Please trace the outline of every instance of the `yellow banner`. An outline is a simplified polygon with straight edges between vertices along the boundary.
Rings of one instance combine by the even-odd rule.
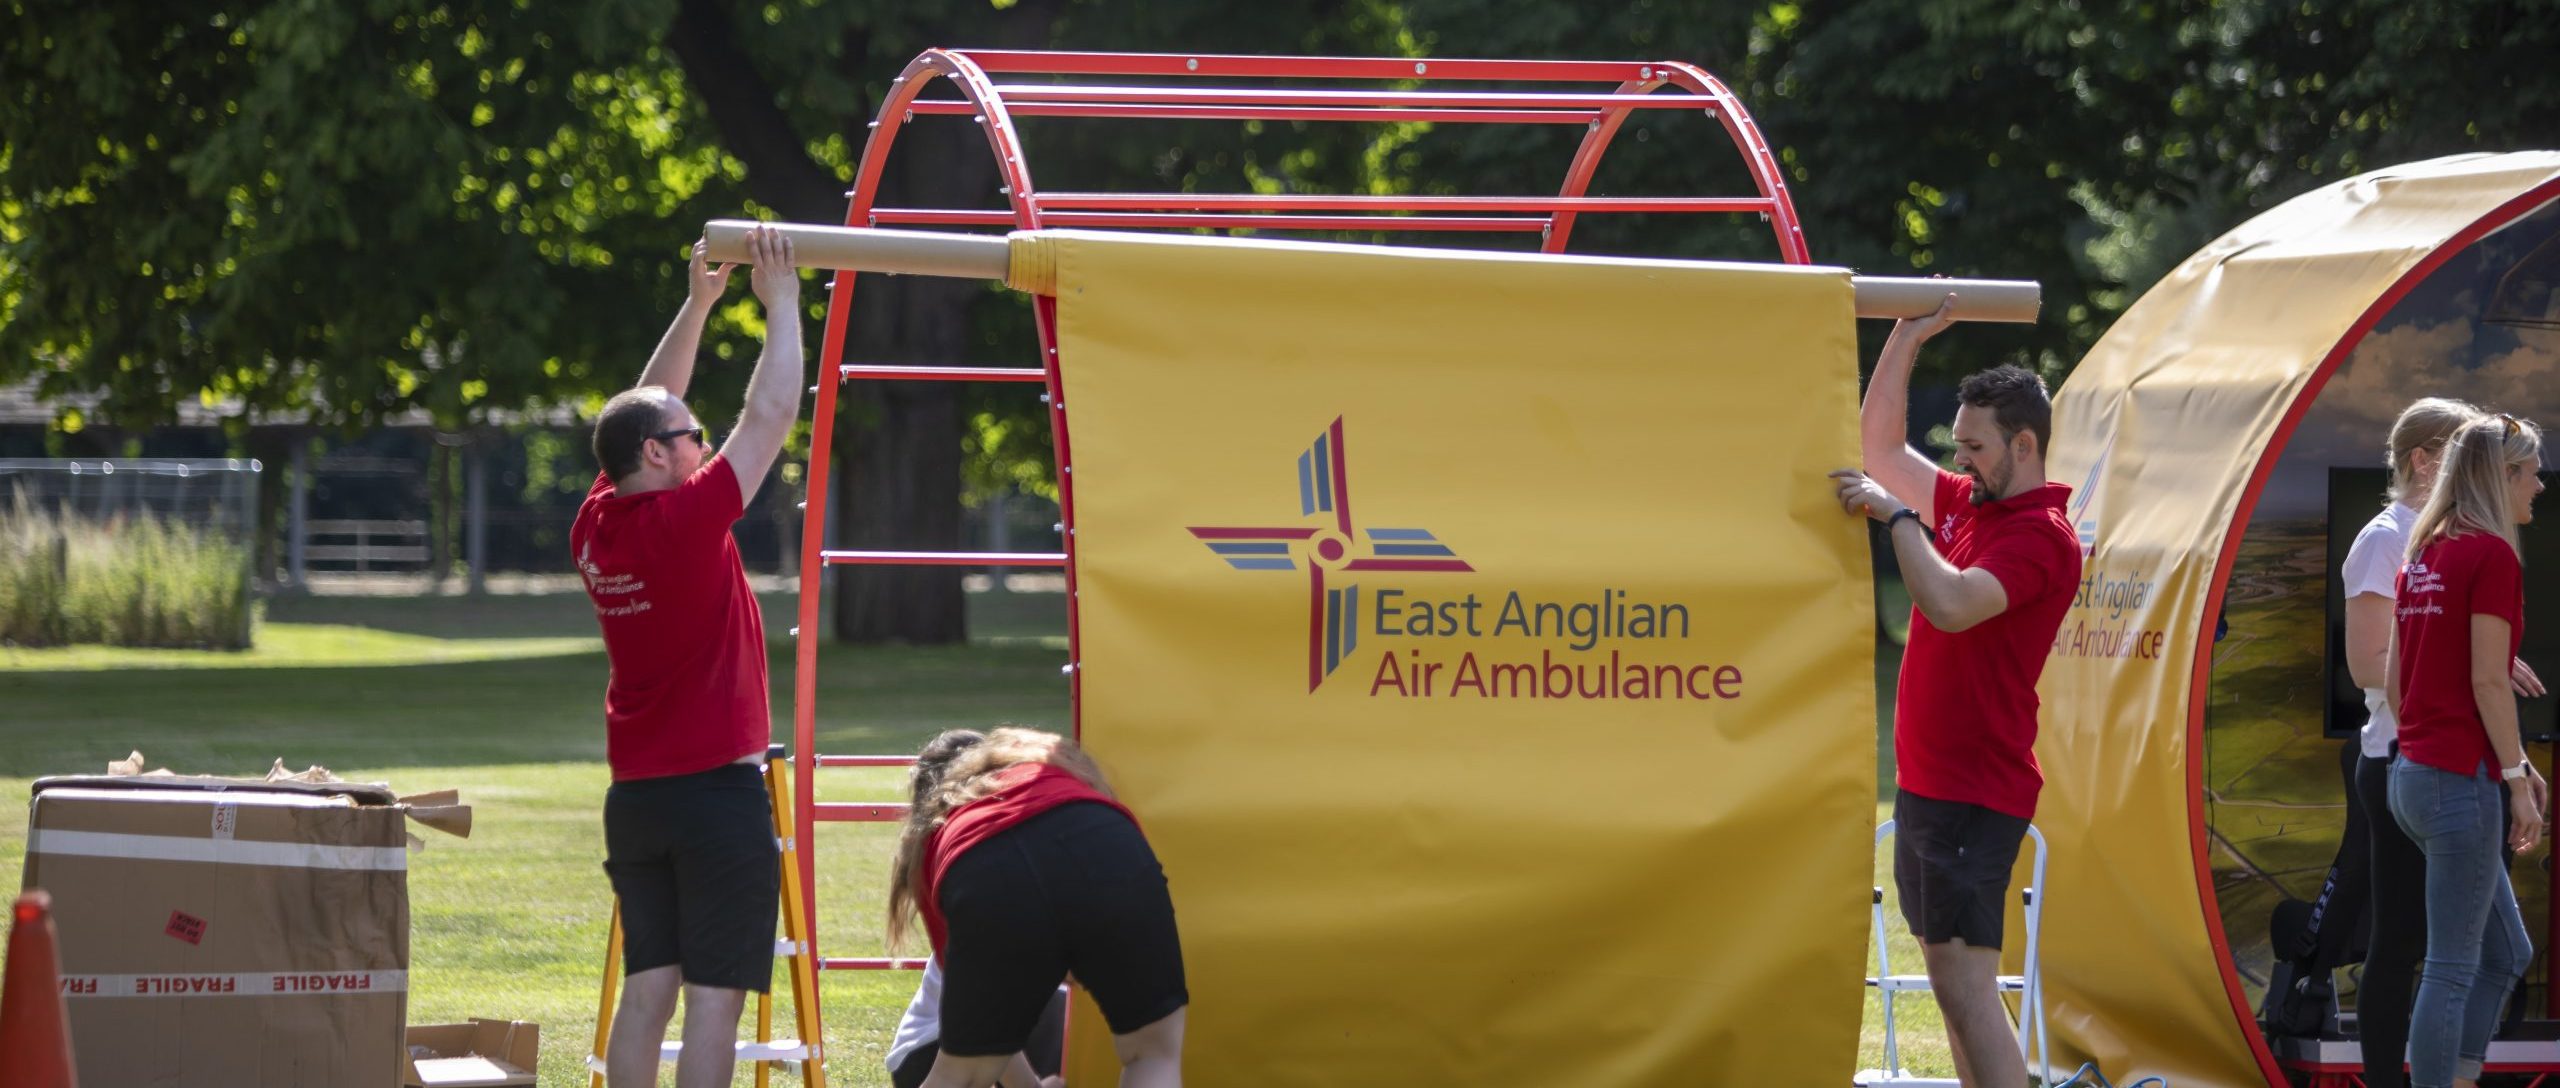
[[[1843,1083],[1855,1065],[1866,951],[1874,795],[1873,604],[1865,527],[1839,511],[1823,473],[1857,459],[1852,291],[1845,271],[1070,234],[1058,238],[1059,338],[1072,452],[1083,737],[1143,822],[1172,880],[1193,992],[1186,1071],[1197,1084],[1752,1085]],[[1078,1084],[1111,1084],[1117,1068],[1102,1021],[1080,997],[1069,1069]]]

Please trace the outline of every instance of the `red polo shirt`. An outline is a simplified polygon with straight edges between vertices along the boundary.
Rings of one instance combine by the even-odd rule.
[[[2399,647],[2398,671],[2401,699],[2398,737],[2401,754],[2416,763],[2467,776],[2486,766],[2498,766],[2471,685],[2472,615],[2502,617],[2510,624],[2510,643],[2504,654],[2510,660],[2520,647],[2523,632],[2521,566],[2515,550],[2499,535],[2474,530],[2436,539],[2408,562],[2399,575],[2395,631]]]
[[[766,655],[758,603],[749,587],[730,527],[743,514],[741,489],[729,462],[716,456],[676,488],[625,496],[600,474],[583,503],[571,530],[571,549],[598,617],[611,667],[606,703],[608,761],[615,781],[674,776],[708,770],[765,750],[770,738]]]
[[[1914,607],[1899,679],[1894,733],[1898,786],[1925,797],[1977,805],[2031,820],[2043,779],[2032,749],[2037,732],[2037,682],[2081,575],[2081,554],[2065,513],[2070,487],[2051,483],[2005,500],[1973,505],[1971,478],[1940,470],[1934,485],[1938,551],[1957,569],[1984,569],[2000,582],[2008,599],[2006,611],[1959,633],[1938,630]]]
[[[1046,763],[1021,763],[992,772],[995,792],[955,809],[926,841],[922,879],[917,890],[919,912],[936,955],[943,955],[948,941],[947,924],[938,903],[939,888],[952,863],[968,850],[1033,817],[1066,804],[1088,801],[1108,805],[1137,822],[1128,809],[1065,769]]]

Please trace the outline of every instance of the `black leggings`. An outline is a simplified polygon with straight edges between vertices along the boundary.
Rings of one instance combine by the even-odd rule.
[[[2324,1031],[2333,971],[2364,959],[2369,928],[2367,901],[2372,882],[2368,822],[2391,817],[2387,810],[2370,809],[2361,799],[2355,784],[2361,756],[2354,743],[2338,747],[2340,791],[2346,797],[2345,820],[2337,850],[2316,897],[2307,904],[2288,899],[2277,906],[2269,926],[2274,957],[2260,1019],[2263,1030],[2276,1035],[2316,1035]]]
[[[2371,936],[2357,997],[2359,1036],[2367,1088],[2405,1088],[2405,1054],[2416,981],[2426,948],[2425,859],[2420,848],[2400,827],[2388,804],[2389,757],[2361,756],[2357,763],[2354,782],[2356,798],[2362,808],[2369,849]]]

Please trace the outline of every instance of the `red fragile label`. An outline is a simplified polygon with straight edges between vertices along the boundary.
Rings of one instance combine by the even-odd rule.
[[[164,931],[167,935],[193,945],[200,944],[207,924],[204,920],[180,911],[173,911]]]

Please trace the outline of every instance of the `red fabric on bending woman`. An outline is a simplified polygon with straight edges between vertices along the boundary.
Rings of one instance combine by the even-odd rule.
[[[940,1050],[925,1088],[977,1088],[997,1082],[1023,1047],[1059,982],[1071,978],[1092,996],[1115,1036],[1125,1086],[1178,1086],[1188,992],[1168,881],[1132,814],[1115,799],[1098,766],[1071,741],[1054,734],[1008,727],[985,734],[960,729],[936,736],[919,754],[910,781],[912,802],[892,874],[888,907],[890,944],[895,949],[921,915],[943,973]]]

